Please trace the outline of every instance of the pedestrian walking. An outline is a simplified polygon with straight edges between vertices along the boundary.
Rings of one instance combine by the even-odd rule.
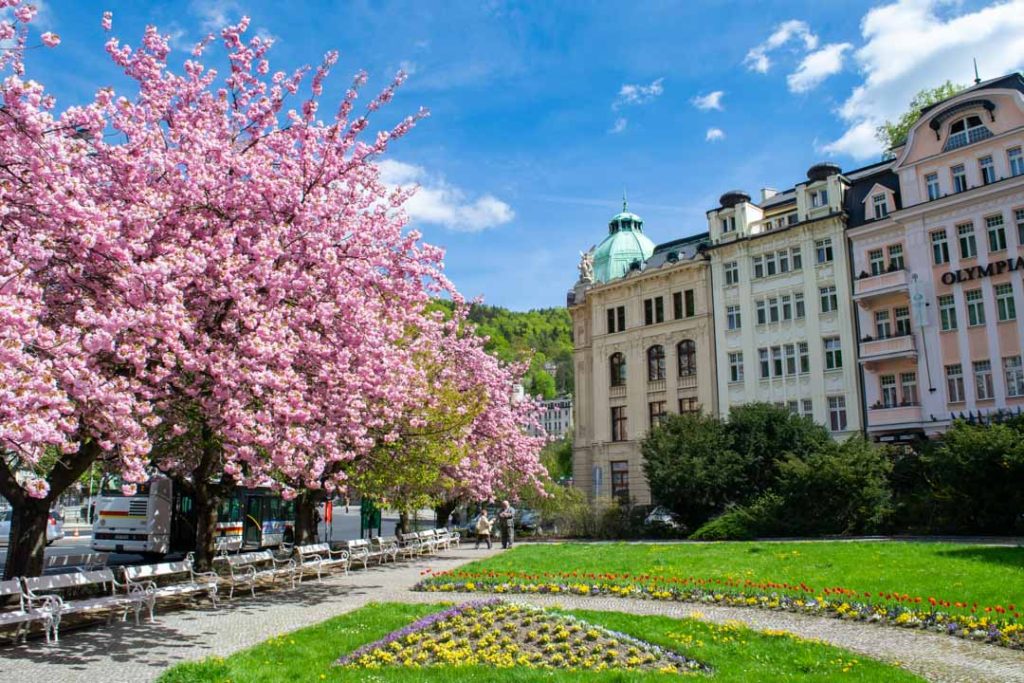
[[[487,548],[492,549],[491,532],[493,522],[488,516],[486,508],[483,508],[476,523],[475,529],[476,533],[476,543],[475,548],[479,549],[481,542],[486,542]]]
[[[501,535],[502,549],[512,548],[514,536],[514,522],[515,510],[510,504],[508,500],[502,500],[502,508],[498,515],[500,533]]]

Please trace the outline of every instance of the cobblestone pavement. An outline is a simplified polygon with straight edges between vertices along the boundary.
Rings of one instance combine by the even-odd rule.
[[[151,681],[170,665],[214,655],[226,656],[270,638],[358,608],[371,601],[440,602],[482,598],[481,594],[415,593],[408,590],[420,579],[424,568],[440,571],[501,552],[468,548],[449,551],[440,557],[352,571],[348,576],[336,575],[319,582],[307,579],[298,590],[263,591],[253,598],[245,592],[215,611],[203,602],[197,608],[169,611],[158,606],[157,623],[135,627],[132,620],[63,633],[59,647],[48,647],[38,639],[25,644],[0,646],[0,680],[57,683],[97,680],[125,683]],[[534,596],[505,596],[511,600],[549,606],[683,617],[699,612],[705,620],[719,623],[735,619],[757,629],[783,629],[803,637],[820,639],[860,654],[900,664],[934,682],[1024,681],[1024,653],[928,633],[765,610],[612,598],[538,595]]]

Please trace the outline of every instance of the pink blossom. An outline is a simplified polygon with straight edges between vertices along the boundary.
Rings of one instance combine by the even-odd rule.
[[[110,31],[112,28],[112,11],[105,11],[102,17],[101,24],[102,28],[106,31]]]
[[[29,497],[40,499],[45,498],[49,492],[50,486],[46,480],[38,477],[34,477],[25,482],[24,487]]]
[[[136,495],[137,491],[137,485],[132,483],[127,483],[122,485],[122,494],[125,496],[132,496]]]
[[[60,44],[61,41],[60,36],[52,32],[45,32],[40,36],[43,44],[47,47],[55,47]]]

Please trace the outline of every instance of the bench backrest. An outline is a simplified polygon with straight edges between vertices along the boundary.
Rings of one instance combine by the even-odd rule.
[[[105,584],[110,583],[113,587],[114,577],[113,571],[109,569],[103,569],[94,571],[72,572],[25,578],[25,585],[31,593],[44,593],[52,591],[97,584]]]
[[[273,553],[269,550],[266,551],[250,552],[234,555],[228,555],[221,558],[225,562],[234,567],[242,566],[252,564],[256,564],[269,561],[273,559]]]
[[[186,560],[177,562],[169,562],[145,565],[129,566],[123,567],[124,576],[126,580],[133,581],[163,577],[179,574],[191,574],[191,562]]]
[[[326,555],[329,553],[330,547],[328,543],[320,543],[318,544],[311,544],[296,546],[294,548],[294,552],[301,557],[308,555]]]
[[[364,539],[355,539],[353,540],[344,541],[345,546],[349,549],[354,549],[367,548],[370,544],[368,540]]]
[[[394,536],[379,536],[371,538],[371,542],[375,545],[380,545],[395,544],[398,542],[398,538]]]
[[[22,596],[22,587],[20,579],[17,578],[4,581],[0,581],[0,597],[4,597],[14,595]]]
[[[106,566],[109,558],[109,553],[88,553],[47,556],[44,561],[44,571],[51,569],[73,567],[81,567],[85,569],[101,568]]]

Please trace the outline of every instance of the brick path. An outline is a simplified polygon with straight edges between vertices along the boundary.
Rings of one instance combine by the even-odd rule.
[[[283,590],[258,593],[255,599],[244,593],[215,611],[204,603],[193,609],[170,611],[157,609],[157,623],[135,627],[131,620],[64,633],[59,647],[48,647],[37,639],[25,645],[0,646],[0,680],[57,683],[97,680],[125,683],[152,681],[170,665],[213,655],[226,656],[272,637],[358,608],[371,601],[434,602],[479,599],[481,595],[414,593],[409,591],[426,567],[439,572],[501,551],[475,550],[471,547],[447,552],[441,557],[352,571],[351,575],[326,578],[322,584],[307,580],[297,591]],[[1024,653],[929,633],[762,610],[611,598],[560,596],[506,596],[511,599],[540,605],[685,617],[698,610],[708,621],[738,620],[756,629],[783,629],[805,637],[817,638],[861,654],[900,664],[932,681],[1024,681]]]

